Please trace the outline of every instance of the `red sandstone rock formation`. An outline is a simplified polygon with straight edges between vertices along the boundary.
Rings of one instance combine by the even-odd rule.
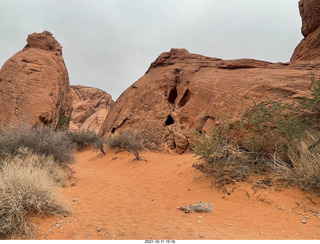
[[[95,88],[77,85],[77,86],[72,85],[71,88],[71,92],[73,100],[73,111],[71,116],[70,129],[77,129],[84,130],[88,129],[97,132],[100,130],[101,126],[107,115],[113,102],[111,95],[104,91]]]
[[[45,31],[41,33],[33,33],[28,36],[27,43],[23,50],[17,53],[4,64],[0,71],[0,123],[6,125],[14,125],[23,122],[33,125],[42,124],[48,124],[55,125],[60,117],[70,117],[72,110],[72,102],[70,92],[68,73],[62,55],[62,48],[49,31]]]
[[[301,32],[305,38],[301,42],[296,48],[291,58],[291,62],[300,61],[313,61],[320,62],[320,55],[319,57],[320,51],[320,0],[299,0],[299,7],[300,13],[302,20],[302,27]]]
[[[224,116],[239,117],[247,106],[252,105],[252,97],[259,101],[267,101],[281,96],[285,99],[294,99],[308,95],[308,87],[310,83],[310,70],[303,70],[287,64],[277,63],[275,64],[251,59],[223,60],[190,53],[185,49],[173,49],[169,52],[162,53],[150,66],[146,74],[125,91],[118,99],[110,110],[99,133],[105,134],[133,129],[144,133],[149,141],[155,148],[158,146],[169,151],[183,152],[188,148],[190,131],[199,131],[215,125]]]

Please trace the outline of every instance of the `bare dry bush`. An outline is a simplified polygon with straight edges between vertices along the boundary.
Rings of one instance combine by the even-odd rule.
[[[99,150],[104,154],[105,154],[104,147],[103,149],[104,142],[103,137],[94,132],[89,130],[81,130],[79,131],[68,131],[66,132],[68,137],[70,138],[71,142],[76,144],[78,149],[82,149],[87,147],[91,147],[94,149]]]
[[[73,163],[74,159],[73,155],[74,147],[70,139],[65,132],[61,131],[54,131],[53,129],[46,127],[40,127],[32,128],[26,125],[21,125],[16,128],[0,128],[0,158],[4,158],[8,156],[12,156],[17,155],[19,148],[29,148],[33,152],[37,154],[48,156],[52,156],[57,164],[66,164]]]
[[[63,170],[57,169],[52,157],[48,157],[36,155],[25,151],[20,155],[1,160],[0,173],[0,239],[8,237],[16,238],[22,235],[30,236],[33,232],[32,226],[28,221],[27,216],[33,213],[42,214],[68,214],[68,207],[60,198],[59,191],[59,187],[63,181]]]
[[[144,145],[142,135],[138,133],[135,133],[131,131],[125,131],[127,132],[117,133],[112,134],[107,138],[107,142],[108,147],[113,148],[117,147],[128,151],[133,153],[134,154],[136,159],[140,161],[140,157],[139,153],[144,149]]]

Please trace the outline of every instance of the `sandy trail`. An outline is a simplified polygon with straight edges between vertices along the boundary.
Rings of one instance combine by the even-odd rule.
[[[74,239],[78,240],[95,239],[158,240],[219,239],[320,239],[320,217],[318,217],[320,198],[310,193],[304,193],[296,189],[288,189],[279,191],[269,188],[256,191],[252,189],[252,184],[246,183],[239,183],[227,187],[227,191],[210,188],[210,180],[204,179],[194,180],[200,174],[190,166],[197,160],[192,154],[176,155],[148,152],[143,153],[142,157],[148,161],[135,161],[132,154],[125,152],[117,153],[113,151],[104,156],[90,150],[75,153],[77,162],[73,167],[75,172],[76,186],[71,186],[72,181],[62,190],[71,207],[72,215],[68,217],[53,216],[32,218],[32,222],[37,225],[37,235],[32,239]],[[177,207],[192,204],[199,201],[214,203],[213,213],[191,213],[187,214],[177,209]]]

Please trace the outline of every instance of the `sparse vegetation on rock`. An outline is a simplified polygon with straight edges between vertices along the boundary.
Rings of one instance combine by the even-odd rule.
[[[200,156],[201,160],[194,166],[198,169],[208,174],[214,175],[214,183],[221,185],[240,180],[246,180],[251,173],[263,173],[265,172],[276,173],[278,179],[286,180],[290,183],[299,187],[304,190],[313,190],[320,193],[320,155],[317,148],[320,140],[319,131],[319,115],[320,79],[317,81],[313,75],[311,82],[311,89],[312,93],[310,97],[303,99],[299,104],[284,102],[281,99],[267,103],[257,103],[253,100],[253,107],[239,120],[224,120],[215,128],[211,131],[194,139],[193,148],[196,154]]]

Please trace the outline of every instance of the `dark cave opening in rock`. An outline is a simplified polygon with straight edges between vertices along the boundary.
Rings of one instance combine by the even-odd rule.
[[[179,102],[178,105],[178,107],[182,107],[187,103],[191,96],[191,93],[189,89],[186,89],[186,90],[183,96]]]
[[[166,126],[168,126],[172,124],[174,124],[174,120],[170,114],[167,118],[166,122],[165,123]]]
[[[175,86],[170,92],[169,95],[168,100],[170,104],[174,104],[177,97],[177,90]]]

